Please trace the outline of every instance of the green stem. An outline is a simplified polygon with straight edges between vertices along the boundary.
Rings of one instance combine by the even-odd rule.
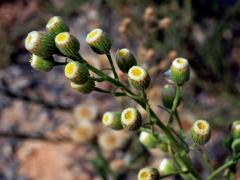
[[[115,68],[113,62],[110,52],[109,51],[106,55],[109,61],[109,63],[113,72],[114,76],[117,80],[119,79]]]
[[[112,94],[112,92],[107,90],[102,89],[97,87],[95,87],[94,90],[95,91],[108,94]]]
[[[227,168],[233,165],[234,163],[235,165],[240,158],[240,154],[238,154],[238,155],[234,157],[230,160],[228,161],[213,172],[212,172],[208,178],[207,179],[207,180],[211,180],[215,178],[215,177],[221,173]]]
[[[176,88],[176,94],[173,102],[172,109],[169,119],[168,124],[171,124],[173,120],[173,116],[175,113],[178,103],[180,96],[180,86],[177,85]]]
[[[140,105],[146,110],[146,103],[147,103],[145,99],[143,101],[143,98],[138,96],[133,93],[123,84],[118,80],[113,78],[112,78],[96,68],[90,65],[79,55],[75,57],[72,58],[82,63],[85,63],[90,71],[94,72],[94,73],[103,78],[107,81],[124,90],[124,93]],[[167,136],[169,139],[171,144],[174,148],[176,152],[182,153],[184,154],[186,153],[184,147],[181,146],[177,141],[173,135],[171,131],[168,127],[164,125],[151,108],[152,107],[149,107],[149,111],[150,115],[152,121],[160,127]],[[172,107],[173,112],[175,111],[179,98],[179,91],[180,91],[179,87],[177,87],[177,91],[175,99],[174,98],[173,109]],[[201,179],[199,176],[188,163],[186,165],[190,174],[194,177]],[[183,162],[186,162],[185,158],[181,156],[178,158],[182,159]]]
[[[175,116],[177,120],[177,122],[179,126],[180,129],[183,130],[183,125],[182,124],[177,110],[175,110]]]

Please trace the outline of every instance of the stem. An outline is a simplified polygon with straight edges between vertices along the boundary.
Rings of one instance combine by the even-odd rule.
[[[178,103],[180,96],[180,86],[177,85],[176,88],[176,94],[173,102],[172,111],[170,115],[168,124],[171,124],[173,120],[173,116],[175,113]]]
[[[210,175],[207,179],[207,180],[211,180],[215,178],[214,177],[218,176],[217,175],[221,173],[227,168],[233,165],[234,163],[235,165],[240,157],[240,154],[238,154],[238,155],[234,157],[230,160],[228,161],[217,169],[211,174]]]
[[[138,96],[133,93],[123,84],[117,79],[114,79],[104,73],[96,68],[90,65],[79,55],[75,57],[74,58],[74,59],[82,63],[85,63],[90,71],[94,72],[94,73],[103,78],[107,81],[113,84],[118,87],[123,89],[127,96],[128,96],[140,105],[146,110],[146,100],[141,97]],[[173,135],[171,131],[168,127],[164,125],[151,108],[152,107],[149,107],[149,111],[150,115],[152,121],[160,127],[167,136],[169,139],[171,144],[175,149],[175,151],[181,154],[186,154],[185,148],[181,145],[178,142]],[[183,156],[179,156],[179,157],[186,165],[191,176],[196,177],[195,179],[202,179],[193,169],[189,163],[186,163],[187,160]],[[180,90],[180,87],[177,87],[177,91],[173,104],[172,113],[171,113],[173,116],[173,113],[176,109],[178,103]]]
[[[211,163],[208,157],[208,156],[204,150],[203,147],[199,147],[199,151],[202,157],[202,160],[205,166],[206,168],[207,166],[207,168],[211,174],[212,170],[213,172],[213,166],[212,168]]]
[[[112,70],[115,78],[118,80],[119,79],[115,68],[113,62],[112,58],[110,54],[110,53],[109,51],[106,55],[108,59]]]
[[[182,124],[177,110],[175,110],[175,116],[177,120],[177,122],[179,126],[180,129],[183,130],[183,125]]]
[[[95,91],[108,94],[112,94],[112,92],[107,90],[102,89],[97,87],[95,87],[94,90]]]

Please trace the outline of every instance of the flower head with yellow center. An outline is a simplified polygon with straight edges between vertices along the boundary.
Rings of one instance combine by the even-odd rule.
[[[171,78],[171,80],[175,82],[176,84],[181,86],[182,85],[189,79],[190,73],[188,60],[184,58],[177,58],[172,62],[170,74]]]
[[[69,31],[69,27],[64,23],[62,18],[59,16],[55,16],[51,18],[50,19],[46,25],[46,27],[47,31],[54,35],[55,36],[60,33],[63,32],[67,32]]]
[[[121,120],[121,114],[118,112],[108,112],[104,113],[102,120],[102,123],[106,126],[116,130],[122,129]]]
[[[140,127],[142,122],[140,113],[136,110],[138,109],[132,108],[131,107],[126,109],[122,112],[121,117],[121,122],[124,127],[130,130],[138,130]]]
[[[119,68],[119,69],[125,73],[127,73],[130,68],[138,64],[137,63],[137,62],[134,56],[129,49],[125,48],[118,50],[116,54],[116,61]]]
[[[79,84],[83,84],[87,81],[89,77],[89,73],[87,67],[83,64],[76,61],[72,61],[68,63],[65,67],[65,76],[70,80],[75,83]]]
[[[86,41],[92,49],[95,52],[99,54],[105,54],[109,53],[112,44],[110,39],[106,33],[101,29],[95,29],[93,30],[87,34]]]
[[[141,169],[138,174],[138,180],[158,180],[160,175],[157,169],[150,167],[146,167],[142,169]]]
[[[144,89],[148,87],[150,82],[150,77],[146,70],[140,66],[134,66],[130,68],[128,72],[128,77],[130,78],[128,78],[131,85],[137,89],[142,88]]]
[[[78,40],[68,32],[60,32],[55,38],[55,43],[58,48],[63,55],[70,57],[76,57],[78,56],[78,52],[80,48],[80,45]]]
[[[49,33],[41,31],[33,31],[29,33],[28,34],[25,40],[25,48],[33,54],[34,54],[41,57],[49,57],[53,55],[53,54],[58,52],[53,40],[52,36]]]
[[[193,141],[196,143],[201,145],[207,143],[210,138],[211,134],[211,129],[209,123],[205,120],[197,120],[193,125],[191,130],[192,136]]]

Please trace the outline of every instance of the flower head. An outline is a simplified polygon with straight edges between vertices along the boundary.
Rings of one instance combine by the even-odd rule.
[[[134,66],[130,68],[128,72],[128,76],[129,82],[131,85],[137,89],[145,89],[149,86],[150,82],[150,77],[147,71],[143,68],[139,66]]]
[[[60,32],[55,38],[55,43],[57,47],[63,55],[70,57],[74,57],[78,56],[78,52],[80,48],[80,44],[76,37],[75,37],[68,32]]]
[[[193,125],[191,129],[192,138],[194,142],[200,145],[206,144],[209,140],[211,135],[211,131],[209,123],[205,120],[197,120]]]
[[[138,174],[138,180],[158,180],[160,176],[160,175],[157,169],[152,167],[146,167],[142,169],[141,169]]]
[[[53,56],[52,58],[52,56],[47,58],[43,58],[36,55],[32,54],[30,60],[31,67],[39,71],[46,72],[50,71],[54,66]]]
[[[125,48],[118,50],[116,54],[116,61],[118,66],[120,70],[126,73],[127,73],[129,69],[133,66],[137,65],[137,62],[134,56],[129,49]]]
[[[88,33],[88,34],[86,38],[86,41],[95,53],[101,54],[105,54],[109,53],[110,50],[112,45],[111,41],[107,34],[101,29],[95,29]]]
[[[159,167],[159,171],[161,175],[166,175],[171,174],[175,172],[176,172],[176,167],[175,169],[174,161],[172,159],[164,158],[160,163]]]
[[[119,112],[105,112],[102,119],[102,123],[106,126],[116,130],[122,129],[123,128],[121,122],[121,113]]]
[[[63,19],[59,16],[53,16],[53,17],[49,19],[48,24],[47,22],[46,27],[47,31],[55,36],[60,33],[63,32],[69,32],[69,27],[64,23]]]
[[[85,64],[80,63],[76,61],[72,61],[68,63],[65,67],[65,76],[70,80],[75,83],[79,84],[83,84],[86,83],[89,78],[89,72]]]
[[[177,58],[172,62],[170,74],[171,80],[175,82],[176,84],[181,86],[182,85],[187,81],[189,80],[190,72],[188,60],[184,58]]]
[[[124,128],[128,129],[129,130],[133,130],[133,131],[137,130],[141,127],[142,121],[140,113],[136,110],[138,109],[132,108],[131,107],[126,109],[121,113],[121,122]]]
[[[142,144],[149,148],[155,148],[157,144],[157,140],[158,141],[156,137],[152,134],[148,132],[141,132],[140,135],[139,139]]]
[[[41,57],[49,57],[59,52],[56,47],[52,36],[49,33],[41,31],[33,31],[29,33],[28,34],[25,40],[25,48],[31,53]]]

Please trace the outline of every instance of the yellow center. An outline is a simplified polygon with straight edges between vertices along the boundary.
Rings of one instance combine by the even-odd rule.
[[[147,179],[149,177],[149,173],[145,172],[142,172],[140,175],[141,178],[143,179]]]
[[[110,118],[109,119],[109,115],[104,115],[103,120],[104,123],[107,123],[108,122]]]
[[[94,38],[97,34],[97,30],[92,31],[89,35],[89,38]]]
[[[185,61],[183,59],[179,59],[176,61],[180,64],[184,64]]]
[[[124,58],[126,55],[126,51],[122,50],[120,50],[118,54],[121,58]]]
[[[30,43],[32,40],[32,35],[28,35],[27,39],[27,43]]]
[[[72,63],[70,63],[66,65],[65,69],[65,73],[69,75],[71,75],[74,71],[74,64]]]
[[[68,38],[67,34],[63,33],[59,33],[61,34],[57,35],[56,39],[58,39],[56,40],[60,42],[66,40],[67,36]]]
[[[206,128],[206,124],[202,122],[199,122],[197,126],[198,126],[199,129],[205,129]]]
[[[125,117],[126,121],[131,121],[133,116],[133,115],[131,111],[129,111],[125,113]]]
[[[132,74],[135,76],[141,76],[142,74],[142,70],[138,68],[134,68],[133,70],[132,68]]]

